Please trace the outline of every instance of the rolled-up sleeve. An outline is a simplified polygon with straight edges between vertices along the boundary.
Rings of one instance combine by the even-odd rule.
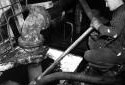
[[[110,26],[102,25],[99,27],[99,31],[101,35],[104,35],[109,36],[113,38],[117,38],[120,34],[122,30],[123,28],[124,30],[125,24],[125,11],[119,11],[121,12],[117,13],[116,14],[112,19],[110,22]]]

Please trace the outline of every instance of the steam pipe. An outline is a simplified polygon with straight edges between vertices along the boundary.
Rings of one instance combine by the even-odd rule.
[[[35,85],[44,85],[50,82],[52,82],[56,80],[70,80],[83,82],[95,84],[99,84],[103,85],[108,84],[115,84],[118,80],[116,82],[116,79],[111,77],[106,77],[98,76],[94,76],[86,75],[82,73],[78,73],[68,72],[58,72],[56,73],[52,73],[54,74],[47,75],[43,77],[39,80],[36,81],[37,84]]]

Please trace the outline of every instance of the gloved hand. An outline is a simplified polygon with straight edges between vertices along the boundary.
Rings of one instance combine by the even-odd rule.
[[[96,41],[98,39],[99,35],[99,33],[98,33],[94,31],[94,32],[91,33],[90,36],[92,39]]]
[[[90,26],[94,27],[97,31],[102,24],[101,22],[100,24],[100,22],[97,18],[93,17],[91,22]]]

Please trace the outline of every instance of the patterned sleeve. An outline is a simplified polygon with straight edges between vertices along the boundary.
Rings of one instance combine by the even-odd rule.
[[[99,27],[99,32],[102,34],[100,35],[104,35],[109,36],[113,38],[117,38],[120,34],[122,30],[123,28],[124,30],[125,24],[125,11],[121,10],[123,11],[119,11],[119,13],[117,12],[115,16],[114,16],[110,22],[110,26],[102,25]]]

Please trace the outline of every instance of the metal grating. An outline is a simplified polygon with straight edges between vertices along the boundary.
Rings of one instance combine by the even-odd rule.
[[[0,0],[0,55],[5,53],[9,50],[12,50],[14,48],[13,45],[15,41],[14,39],[15,35],[14,36],[15,30],[18,30],[15,32],[20,32],[22,24],[23,24],[23,20],[24,22],[22,11],[23,13],[21,2],[20,0]]]

